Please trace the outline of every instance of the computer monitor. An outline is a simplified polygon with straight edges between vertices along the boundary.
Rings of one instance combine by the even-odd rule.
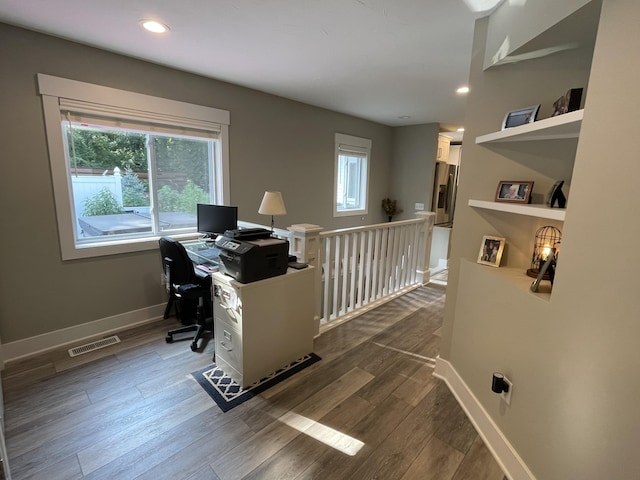
[[[229,206],[206,204],[197,204],[197,230],[198,232],[214,238],[218,235],[224,234],[226,230],[233,230],[237,229],[238,210],[236,206]]]

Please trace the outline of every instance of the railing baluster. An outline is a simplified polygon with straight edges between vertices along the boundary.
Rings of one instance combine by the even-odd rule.
[[[378,284],[380,272],[381,245],[383,233],[381,229],[377,229],[375,233],[375,247],[373,251],[372,266],[373,273],[371,285],[370,299],[373,301],[378,297]]]
[[[332,279],[333,277],[333,300],[332,319],[338,317],[339,307],[338,309],[339,291],[340,279],[342,274],[340,266],[340,253],[342,245],[341,244],[341,237],[337,236],[335,239],[334,264]]]
[[[340,314],[344,314],[348,311],[349,299],[347,288],[349,284],[350,267],[349,260],[349,255],[350,251],[349,244],[350,234],[343,234],[341,237],[341,243],[343,247],[343,257],[341,261],[341,279],[342,293],[340,311],[339,309]]]
[[[401,279],[400,283],[402,289],[407,285],[407,277],[409,257],[410,252],[409,247],[410,244],[409,239],[410,235],[409,228],[406,227],[402,229],[402,233],[403,243],[401,253]]]
[[[320,250],[324,252],[324,258],[322,263],[323,271],[323,308],[322,319],[326,323],[331,319],[330,300],[331,296],[330,294],[332,285],[331,262],[331,253],[332,237],[325,238],[325,248]]]
[[[364,284],[364,280],[367,274],[365,267],[366,263],[365,260],[367,248],[366,245],[366,232],[359,232],[358,237],[360,241],[358,252],[358,271],[357,288],[356,308],[360,308],[367,303],[365,299]]]
[[[371,289],[371,285],[373,272],[372,265],[372,259],[374,255],[374,236],[375,234],[373,230],[367,231],[367,239],[366,256],[364,270],[365,283],[363,293],[362,300],[363,298],[363,304],[368,304],[372,300]]]
[[[349,312],[355,309],[357,305],[357,295],[356,284],[358,273],[358,261],[359,251],[357,242],[359,234],[355,233],[351,235],[351,241],[350,271],[349,301]]]
[[[388,227],[383,230],[382,239],[379,262],[380,266],[380,271],[378,291],[376,298],[381,298],[386,294],[385,286],[387,283],[386,279],[388,270],[387,265],[389,261],[388,253],[389,243],[389,236],[390,232]]]
[[[412,260],[410,266],[410,283],[413,284],[417,282],[417,271],[420,248],[421,241],[423,241],[420,235],[421,227],[419,224],[415,224],[412,229],[413,233],[413,242],[411,252],[411,258]]]
[[[386,287],[385,292],[387,295],[391,295],[394,289],[396,273],[396,244],[397,240],[396,238],[397,232],[395,228],[389,228],[389,246],[387,249],[387,273],[385,277],[386,281]]]

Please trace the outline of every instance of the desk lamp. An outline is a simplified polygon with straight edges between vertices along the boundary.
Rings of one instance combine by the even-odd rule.
[[[259,214],[267,215],[271,215],[271,231],[274,232],[274,215],[285,215],[287,212],[283,200],[281,192],[277,191],[266,191],[265,193],[258,211]]]

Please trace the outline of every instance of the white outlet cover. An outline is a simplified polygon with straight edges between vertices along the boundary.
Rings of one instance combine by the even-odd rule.
[[[503,392],[501,395],[503,401],[509,406],[511,402],[511,398],[513,390],[513,385],[511,381],[505,377],[504,376],[503,380],[508,386],[509,388],[507,392]]]

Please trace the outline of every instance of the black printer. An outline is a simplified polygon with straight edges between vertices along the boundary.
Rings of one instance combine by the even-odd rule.
[[[271,232],[265,229],[257,228],[248,229],[228,230],[216,240],[216,247],[220,252],[219,257],[223,264],[225,273],[241,283],[248,283],[280,275],[285,274],[288,267],[288,259],[289,241],[271,237]]]

